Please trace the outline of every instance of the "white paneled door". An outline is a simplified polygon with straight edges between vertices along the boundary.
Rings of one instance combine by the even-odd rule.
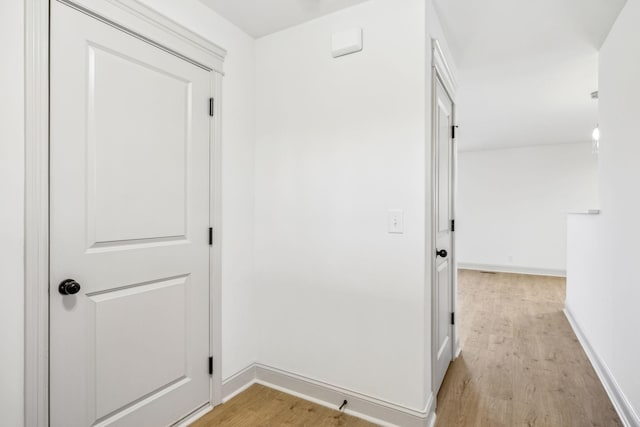
[[[435,236],[436,240],[435,269],[434,293],[436,312],[434,317],[435,323],[434,327],[436,346],[434,389],[438,392],[453,356],[452,316],[453,286],[452,239],[451,221],[452,213],[453,126],[453,103],[439,79],[436,78],[435,90],[434,132],[435,180]]]
[[[209,98],[212,90],[209,72],[161,47],[67,5],[51,1],[50,236],[50,425],[54,427],[117,426],[168,426],[210,402],[209,354],[210,350],[209,237]]]

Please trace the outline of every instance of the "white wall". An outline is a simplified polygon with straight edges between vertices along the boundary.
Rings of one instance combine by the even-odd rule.
[[[479,151],[463,151],[458,154],[458,186],[456,220],[456,236],[458,260],[461,267],[469,266],[512,271],[564,274],[566,267],[566,213],[598,208],[597,191],[598,170],[597,157],[591,153],[591,143],[580,143]]]
[[[427,52],[425,40],[425,1],[374,0],[257,40],[257,63],[256,266],[259,305],[259,362],[419,410],[424,409],[425,364],[425,288],[425,63]],[[354,27],[364,28],[364,51],[333,60],[330,50],[331,33]],[[400,235],[387,234],[387,209],[404,209],[405,233]]]
[[[640,425],[640,378],[638,371],[640,352],[638,304],[640,300],[640,282],[638,278],[638,244],[640,234],[638,185],[640,181],[638,162],[640,155],[640,79],[640,58],[637,54],[640,49],[640,0],[629,0],[605,42],[600,53],[599,90],[599,121],[602,136],[600,158],[600,194],[602,214],[589,225],[595,228],[594,254],[584,254],[583,259],[575,259],[568,272],[567,305],[594,351],[606,367],[635,412],[635,425]],[[569,251],[580,251],[580,241],[569,240]]]
[[[223,83],[222,130],[222,163],[223,220],[222,238],[223,252],[222,267],[223,339],[222,370],[224,380],[256,360],[256,348],[255,321],[252,316],[254,309],[254,226],[253,222],[254,202],[255,101],[255,40],[197,0],[143,0],[148,5],[229,51],[224,64],[225,75]]]
[[[596,215],[569,215],[567,230],[568,249],[567,256],[567,285],[566,306],[573,316],[580,320],[580,327],[594,336],[603,337],[609,336],[609,332],[614,328],[613,318],[607,314],[614,309],[613,302],[614,296],[609,286],[603,286],[603,270],[599,268],[602,261],[602,254],[600,230],[598,226],[601,219],[601,214]],[[606,348],[611,347],[613,336],[606,340]]]
[[[0,105],[0,369],[0,424],[10,426],[20,426],[23,422],[23,408],[24,286],[23,268],[24,204],[24,58],[23,50],[24,42],[24,18],[23,1],[2,1],[0,5],[0,54],[2,61],[0,68],[0,92],[2,101]]]

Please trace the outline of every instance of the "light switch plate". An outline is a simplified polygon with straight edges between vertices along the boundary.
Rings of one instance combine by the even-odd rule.
[[[404,214],[402,210],[394,209],[388,211],[388,233],[395,234],[404,234]]]

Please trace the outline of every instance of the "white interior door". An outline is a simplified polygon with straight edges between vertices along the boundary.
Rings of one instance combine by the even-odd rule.
[[[159,47],[71,7],[51,1],[50,242],[50,423],[52,427],[112,426],[167,426],[210,402],[209,355],[210,351],[209,238],[209,99],[212,88],[209,72]],[[60,291],[58,284],[67,279],[74,279],[81,288],[70,282]]]
[[[435,227],[436,239],[435,268],[434,295],[436,304],[435,323],[434,327],[436,346],[435,375],[434,381],[435,391],[439,390],[453,356],[453,338],[452,315],[453,288],[452,235],[451,225],[452,209],[452,203],[453,125],[453,103],[439,79],[436,77],[435,92],[434,131],[435,181]]]

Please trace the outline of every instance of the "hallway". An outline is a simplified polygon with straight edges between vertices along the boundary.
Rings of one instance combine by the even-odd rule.
[[[615,411],[562,311],[565,297],[565,279],[561,278],[460,270],[458,289],[459,325],[462,353],[451,365],[438,396],[437,427],[466,426],[554,426],[617,426],[621,424]]]

